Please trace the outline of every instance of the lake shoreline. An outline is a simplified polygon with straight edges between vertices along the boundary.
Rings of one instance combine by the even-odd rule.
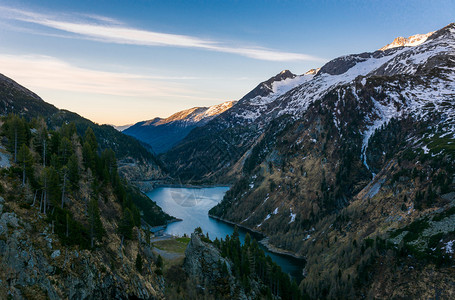
[[[224,185],[192,188],[185,188],[175,187],[175,185],[163,187],[157,187],[150,192],[145,194],[167,213],[184,220],[180,222],[169,224],[163,232],[164,234],[182,236],[185,234],[189,235],[194,232],[195,228],[199,227],[214,240],[215,238],[224,239],[233,233],[235,225],[238,225],[239,233],[239,238],[243,241],[247,233],[258,242],[263,241],[262,243],[258,243],[259,247],[276,263],[288,274],[298,281],[302,279],[302,271],[305,264],[305,260],[293,254],[276,248],[268,247],[266,236],[262,233],[256,230],[225,220],[213,216],[209,216],[209,210],[219,203],[229,188]]]
[[[292,257],[292,258],[304,261],[304,257],[300,256],[295,253],[291,251],[278,248],[269,243],[269,238],[263,233],[245,226],[213,215],[209,214],[209,217],[219,221],[222,222],[241,228],[246,231],[252,233],[257,236],[260,236],[261,238],[258,242],[262,245],[269,251],[272,253],[280,255]]]
[[[208,188],[227,187],[229,188],[233,185],[225,184],[201,184],[203,185],[190,184],[174,183],[165,181],[149,180],[138,180],[136,181],[132,181],[132,183],[140,189],[143,193],[147,193],[151,192],[157,188],[167,187],[172,188],[192,188],[199,189]]]

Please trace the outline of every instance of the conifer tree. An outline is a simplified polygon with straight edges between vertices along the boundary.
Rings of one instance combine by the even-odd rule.
[[[90,226],[90,230],[91,248],[95,247],[94,246],[94,239],[101,240],[104,233],[104,229],[101,222],[98,204],[98,201],[94,199],[91,199],[89,203],[89,210]]]
[[[18,162],[19,162],[22,168],[23,177],[22,186],[25,186],[26,173],[26,169],[30,167],[33,161],[33,157],[31,153],[29,148],[24,144],[23,143],[17,155]]]
[[[61,205],[62,210],[64,205],[65,199],[65,194],[67,187],[67,181],[69,172],[69,168],[67,166],[63,166],[61,170],[62,180],[63,181],[62,186],[62,192]]]

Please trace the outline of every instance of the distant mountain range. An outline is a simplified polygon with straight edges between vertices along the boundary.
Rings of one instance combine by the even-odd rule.
[[[151,120],[139,122],[133,125],[125,126],[126,128],[122,130],[125,134],[132,136],[150,145],[155,153],[161,153],[165,152],[174,146],[184,138],[185,138],[192,129],[202,126],[206,124],[218,115],[231,108],[237,101],[228,101],[220,104],[208,107],[196,107],[182,111],[176,113],[167,118],[155,118]]]

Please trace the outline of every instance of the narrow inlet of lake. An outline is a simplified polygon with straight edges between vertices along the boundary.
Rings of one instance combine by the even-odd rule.
[[[182,220],[182,221],[169,224],[164,232],[167,234],[181,236],[185,234],[190,235],[196,227],[201,227],[204,233],[208,233],[211,239],[225,239],[226,235],[232,234],[234,226],[208,217],[208,211],[222,200],[229,187],[223,187],[194,188],[160,187],[146,194],[148,197],[154,201],[167,213]],[[261,247],[282,269],[285,272],[292,276],[298,283],[302,278],[303,261],[287,256],[273,253],[261,246]],[[239,228],[241,242],[243,243],[246,231]]]

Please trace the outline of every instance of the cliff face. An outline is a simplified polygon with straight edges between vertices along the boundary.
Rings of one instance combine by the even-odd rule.
[[[120,240],[113,235],[108,236],[111,241],[106,249],[100,249],[92,251],[66,247],[60,244],[58,237],[52,233],[52,225],[44,223],[44,216],[30,209],[26,210],[0,197],[0,294],[15,299],[127,299],[132,296],[142,299],[163,299],[164,283],[161,277],[154,274],[153,256],[147,245],[135,241],[122,248]],[[138,251],[142,254],[144,267],[142,272],[138,272],[135,265],[135,261]]]
[[[230,262],[222,257],[216,248],[208,244],[201,241],[200,237],[196,234],[192,234],[191,239],[185,251],[184,269],[190,277],[196,277],[205,287],[215,289],[217,286],[227,292],[232,296],[234,296],[236,292],[236,288],[235,279],[232,275]],[[220,267],[224,262],[227,267],[227,274],[223,274]],[[241,293],[244,297],[244,293],[242,290]]]
[[[207,289],[209,294],[213,294],[224,299],[255,299],[259,292],[259,284],[253,281],[252,290],[247,293],[238,283],[233,275],[233,268],[231,262],[221,256],[220,251],[210,244],[202,241],[200,237],[196,234],[192,234],[190,241],[185,252],[185,258],[183,267],[189,276],[201,284],[204,290]],[[224,263],[226,267],[223,267]]]

